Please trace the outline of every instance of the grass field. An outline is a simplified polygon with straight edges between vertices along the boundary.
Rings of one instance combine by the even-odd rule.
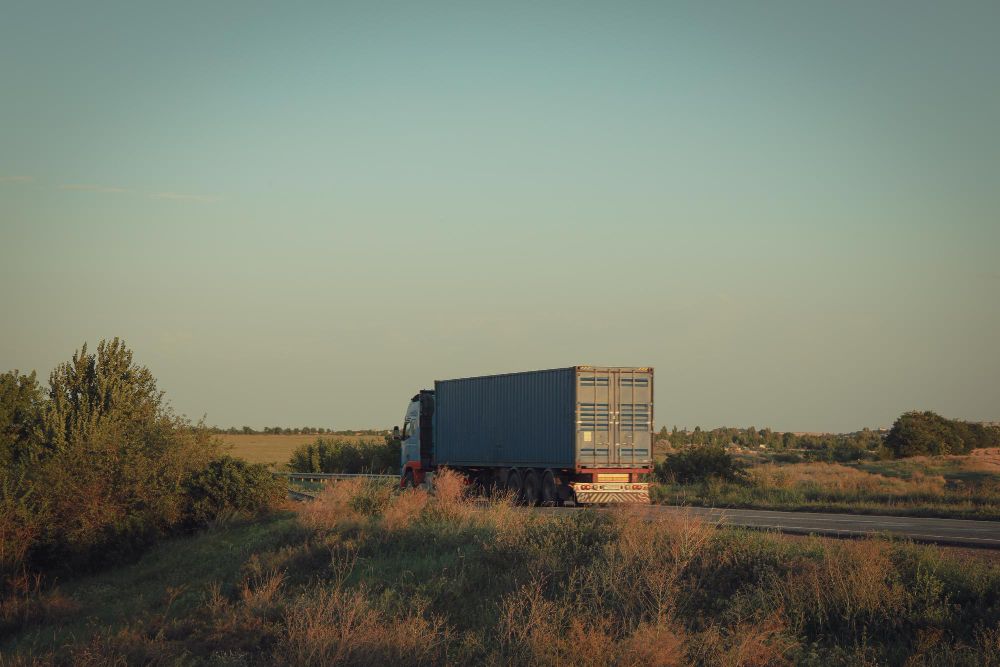
[[[483,508],[462,500],[460,480],[444,480],[436,495],[351,481],[332,487],[318,500],[258,519],[218,525],[201,534],[160,543],[135,564],[62,584],[59,589],[38,596],[32,607],[0,629],[0,650],[5,664],[59,664],[324,665],[328,664],[723,665],[1000,665],[1000,564],[941,549],[879,539],[840,541],[751,532],[676,517],[648,523],[626,512],[606,514],[583,512],[547,517],[497,502]]]
[[[315,442],[319,438],[331,440],[345,440],[354,442],[362,440],[378,440],[379,436],[363,435],[279,435],[253,434],[249,435],[237,434],[224,434],[216,436],[222,441],[224,445],[231,448],[229,452],[233,456],[244,459],[252,463],[260,463],[280,465],[287,463],[293,451],[301,445]]]
[[[889,461],[869,461],[850,464],[824,463],[784,463],[758,462],[747,468],[747,481],[743,483],[710,482],[697,484],[672,484],[656,485],[651,494],[655,501],[670,504],[805,511],[821,511],[1000,520],[1000,449],[984,449],[962,456],[915,457]]]

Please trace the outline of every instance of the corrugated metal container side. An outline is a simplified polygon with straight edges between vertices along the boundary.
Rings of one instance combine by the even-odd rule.
[[[435,382],[435,462],[439,465],[466,466],[521,466],[567,468],[575,466],[576,450],[576,367],[440,381]]]

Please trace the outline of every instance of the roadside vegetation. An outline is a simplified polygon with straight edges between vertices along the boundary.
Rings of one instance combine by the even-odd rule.
[[[47,613],[5,640],[11,664],[169,664],[290,665],[365,664],[870,665],[1000,665],[1000,569],[995,562],[954,556],[945,550],[877,539],[842,541],[788,537],[716,526],[674,515],[647,521],[630,512],[543,514],[522,510],[499,498],[485,505],[463,499],[464,485],[456,475],[444,474],[434,494],[351,480],[327,488],[316,501],[253,523],[232,523],[157,547],[137,563],[114,573],[76,581],[36,601]]]
[[[221,443],[223,451],[234,457],[243,459],[252,463],[265,463],[276,469],[284,469],[287,465],[292,453],[303,445],[316,443],[317,435],[271,434],[235,434],[221,433],[212,436]],[[358,441],[382,440],[382,436],[350,435],[338,435],[334,436],[321,436],[325,439],[335,440]]]
[[[208,432],[171,412],[148,369],[134,362],[132,353],[120,340],[101,341],[94,354],[85,346],[51,373],[47,389],[43,389],[33,373],[8,372],[0,375],[0,600],[0,628],[7,631],[33,621],[28,600],[56,578],[63,580],[133,559],[164,536],[198,529],[219,519],[241,513],[250,514],[264,510],[285,496],[284,485],[261,467],[223,455]]]
[[[346,473],[399,474],[400,466],[400,444],[387,437],[376,439],[357,439],[351,440],[340,438],[329,439],[320,437],[314,442],[299,446],[292,454],[288,464],[291,470],[297,472],[324,473]]]

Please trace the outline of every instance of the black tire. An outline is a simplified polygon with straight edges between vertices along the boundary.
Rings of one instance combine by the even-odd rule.
[[[475,477],[475,486],[478,495],[488,497],[492,495],[492,490],[493,478],[491,472],[487,470],[482,470],[477,473]]]
[[[542,477],[541,488],[541,504],[545,506],[553,506],[557,504],[558,498],[558,494],[553,473],[548,469]]]
[[[524,478],[522,496],[524,503],[529,507],[537,505],[540,499],[540,482],[538,474],[535,470],[528,470],[525,474]]]
[[[505,487],[507,492],[511,495],[516,502],[521,502],[523,491],[522,478],[520,472],[515,469],[511,469],[508,474]]]
[[[415,488],[414,476],[412,469],[407,469],[403,477],[403,482],[402,484],[404,489],[411,489]]]

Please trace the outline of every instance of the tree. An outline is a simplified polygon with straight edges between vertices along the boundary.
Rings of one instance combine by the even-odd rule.
[[[87,354],[86,342],[69,362],[61,364],[50,374],[49,400],[44,418],[44,432],[46,441],[56,450],[61,451],[70,446],[92,441],[100,435],[105,436],[136,437],[164,421],[163,394],[157,388],[155,379],[147,368],[133,363],[133,353],[116,337],[110,342],[101,340],[96,354]]]
[[[796,447],[797,442],[797,438],[794,433],[790,432],[783,432],[781,440],[782,446],[787,449],[791,449]]]
[[[0,475],[13,472],[13,468],[24,466],[37,456],[41,447],[41,429],[44,398],[34,372],[27,375],[21,375],[17,369],[0,375]]]
[[[922,455],[962,454],[972,450],[979,440],[968,423],[948,419],[929,411],[919,412],[913,411],[902,414],[892,426],[885,442],[887,448],[896,457],[904,457]]]

